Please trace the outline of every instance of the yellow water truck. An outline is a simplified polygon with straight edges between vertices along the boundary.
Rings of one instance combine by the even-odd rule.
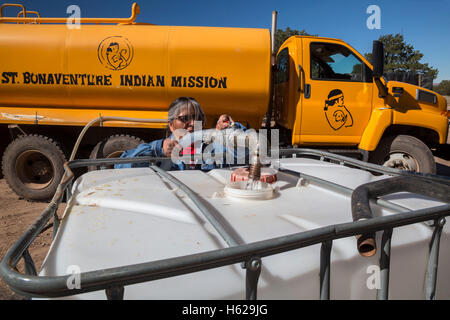
[[[67,23],[68,18],[44,18],[18,4],[3,4],[0,10],[0,128],[4,150],[2,160],[3,175],[10,186],[18,195],[31,200],[45,200],[52,196],[63,172],[62,166],[82,127],[94,118],[114,116],[153,119],[151,124],[136,123],[104,122],[85,138],[79,157],[101,158],[118,156],[124,150],[133,148],[142,142],[164,137],[167,124],[167,110],[171,101],[181,96],[196,97],[207,115],[207,128],[211,127],[220,115],[225,113],[248,127],[259,129],[262,123],[280,131],[280,144],[347,148],[359,151],[365,160],[409,170],[435,173],[435,164],[429,147],[446,143],[448,127],[445,99],[435,92],[404,83],[386,82],[382,77],[382,63],[377,70],[358,52],[341,40],[315,37],[295,36],[285,41],[275,58],[270,31],[266,29],[162,26],[135,22],[140,7],[135,3],[130,18],[81,18],[79,28]],[[4,7],[18,7],[18,17],[5,17]]]

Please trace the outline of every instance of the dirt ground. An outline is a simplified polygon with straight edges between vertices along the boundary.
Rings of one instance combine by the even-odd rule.
[[[40,215],[47,205],[46,203],[31,202],[21,199],[9,189],[4,179],[0,179],[0,259],[3,259],[7,251],[21,235]],[[32,245],[29,251],[35,263],[38,272],[41,265],[50,246],[52,238],[52,229],[49,229],[39,236]],[[0,300],[21,300],[25,298],[11,291],[4,281],[0,279]],[[446,160],[436,157],[438,174],[450,176],[450,154],[447,153]],[[65,207],[64,202],[60,207],[58,211],[59,216],[61,217]],[[19,270],[23,273],[23,263],[19,263]]]
[[[4,178],[0,180],[0,257],[2,260],[8,250],[18,239],[21,235],[41,214],[48,204],[46,203],[31,202],[21,199],[13,192],[9,188]],[[52,229],[49,229],[39,236],[31,246],[29,251],[35,263],[36,268],[40,268],[51,243],[52,237]],[[3,280],[0,279],[0,299],[10,299],[15,300],[24,299],[23,297],[16,294],[11,291]],[[61,203],[58,213],[61,216],[66,205]],[[23,263],[21,262],[18,267],[21,272],[23,272]]]

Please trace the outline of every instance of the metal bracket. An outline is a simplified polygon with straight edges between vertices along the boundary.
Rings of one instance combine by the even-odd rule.
[[[118,287],[112,287],[105,289],[106,295],[108,300],[123,300],[124,296],[124,287],[122,286]]]
[[[437,218],[434,225],[435,229],[433,233],[430,245],[429,258],[426,276],[425,296],[427,300],[435,300],[438,266],[439,250],[440,244],[440,240],[443,227],[445,225],[446,221],[445,217],[442,217],[438,219]]]
[[[19,130],[21,134],[26,135],[28,134],[18,125],[16,124],[10,124],[9,123],[8,128],[10,134],[11,140],[15,140],[15,139],[18,135],[14,133],[14,129],[15,129]]]
[[[246,262],[246,299],[249,300],[256,300],[257,296],[257,286],[261,270],[262,261],[259,257],[255,257],[253,258],[252,258]]]
[[[308,185],[309,184],[309,180],[305,178],[301,177],[300,177],[297,182],[296,187],[304,187]]]
[[[23,256],[24,261],[25,265],[25,270],[26,274],[35,276],[37,275],[37,271],[33,260],[30,254],[29,253],[28,249],[24,251]]]
[[[368,162],[369,158],[369,151],[362,149],[357,150],[361,153],[362,157],[361,161]]]

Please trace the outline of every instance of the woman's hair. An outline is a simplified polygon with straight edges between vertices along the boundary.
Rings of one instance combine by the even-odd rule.
[[[183,107],[192,108],[194,109],[195,119],[196,121],[200,121],[204,122],[205,120],[205,116],[203,111],[200,105],[194,98],[190,97],[179,97],[170,104],[168,112],[168,122],[171,123],[178,117]]]

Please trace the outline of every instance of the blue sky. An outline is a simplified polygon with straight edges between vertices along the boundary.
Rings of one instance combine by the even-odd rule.
[[[21,3],[29,10],[38,10],[42,16],[55,17],[67,17],[66,9],[70,5],[79,5],[82,17],[129,17],[131,13],[131,4],[136,1],[141,9],[137,22],[148,22],[161,25],[215,26],[222,27],[271,28],[271,12],[275,9],[278,13],[278,28],[283,29],[287,27],[326,37],[340,38],[347,42],[360,52],[365,53],[371,51],[372,41],[385,34],[401,33],[407,43],[411,44],[424,55],[421,61],[439,70],[438,78],[434,81],[450,80],[450,0],[393,0],[389,1],[379,0],[349,0],[345,1],[321,0],[312,1],[302,0],[289,1],[241,0],[111,0],[15,0],[9,2]],[[381,10],[381,29],[368,29],[366,23],[371,14],[365,12],[370,5],[378,5]],[[14,8],[5,12],[9,15],[18,13]]]

